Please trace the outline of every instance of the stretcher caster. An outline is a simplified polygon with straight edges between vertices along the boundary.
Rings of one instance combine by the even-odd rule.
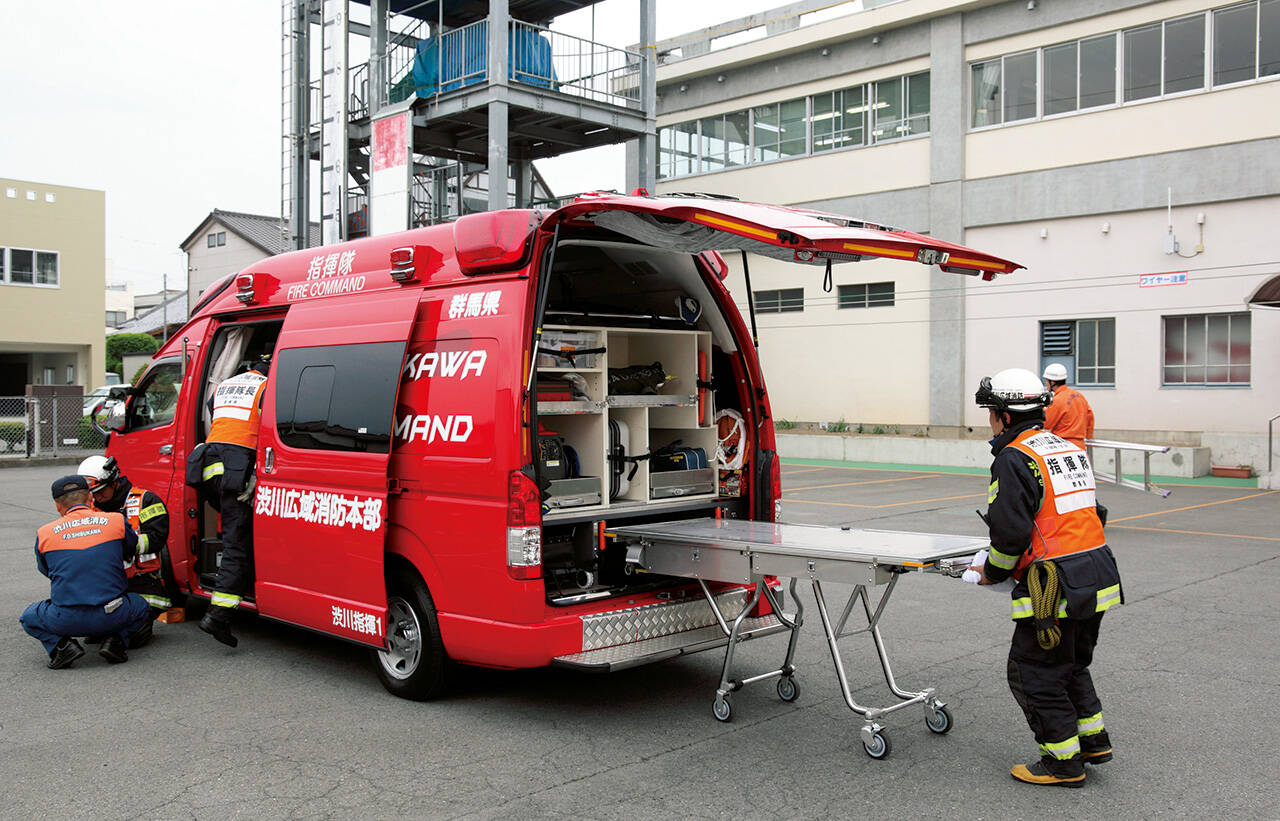
[[[864,729],[863,734],[863,744],[865,753],[873,759],[880,760],[887,758],[891,751],[891,746],[888,738],[882,731],[878,730],[869,732]]]
[[[726,698],[721,697],[716,699],[713,703],[713,715],[718,721],[727,722],[731,720],[732,710],[730,703]]]
[[[936,734],[943,735],[947,733],[952,729],[953,723],[952,717],[946,707],[939,705],[935,709],[926,712],[925,722],[930,731]]]
[[[784,702],[790,703],[795,701],[799,698],[800,690],[798,683],[790,676],[784,676],[778,679],[777,688],[777,692],[780,699]]]

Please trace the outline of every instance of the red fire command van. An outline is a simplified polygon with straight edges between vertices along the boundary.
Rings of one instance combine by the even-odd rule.
[[[122,409],[98,415],[113,431],[107,448],[135,483],[164,497],[172,515],[167,559],[179,589],[205,599],[220,555],[217,517],[183,481],[185,457],[208,431],[208,394],[242,364],[273,355],[258,450],[254,521],[254,587],[244,609],[371,647],[380,679],[396,695],[424,699],[441,692],[450,662],[508,668],[560,665],[593,670],[617,669],[725,644],[696,583],[632,572],[604,526],[712,516],[773,520],[781,489],[771,412],[751,333],[721,280],[728,271],[717,250],[738,250],[814,266],[881,257],[940,266],[942,270],[990,279],[1019,265],[933,238],[816,212],[705,197],[597,195],[550,212],[511,210],[463,216],[457,222],[274,256],[211,286],[184,327],[159,351]],[[738,426],[737,446],[717,465],[718,421]],[[716,593],[728,616],[741,612],[748,590],[728,585]]]

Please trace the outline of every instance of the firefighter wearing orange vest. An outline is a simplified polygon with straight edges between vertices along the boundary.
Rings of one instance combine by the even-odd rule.
[[[993,455],[987,519],[991,544],[982,573],[984,585],[998,583],[1012,576],[1016,583],[1012,591],[1012,614],[1015,626],[1007,668],[1009,686],[1039,744],[1040,759],[1031,764],[1014,766],[1010,774],[1017,780],[1038,785],[1080,787],[1085,779],[1085,763],[1099,764],[1112,760],[1111,742],[1103,722],[1102,708],[1089,671],[1104,611],[1123,601],[1119,571],[1102,529],[1106,510],[1096,504],[1094,477],[1084,450],[1044,429],[1044,409],[1052,399],[1033,372],[1011,368],[983,379],[975,397],[978,405],[989,409]]]
[[[121,474],[114,457],[92,456],[80,462],[78,473],[89,480],[95,507],[102,511],[123,513],[130,526],[138,535],[137,552],[123,563],[129,590],[142,596],[152,608],[153,617],[158,617],[172,606],[173,585],[166,582],[165,568],[168,563],[167,543],[169,527],[169,516],[162,499],[151,491],[133,486],[128,477]]]
[[[215,388],[212,399],[212,421],[205,443],[198,453],[193,453],[188,465],[188,483],[199,484],[209,502],[220,513],[222,552],[217,578],[206,613],[199,624],[200,629],[226,645],[234,647],[239,643],[231,630],[232,616],[252,584],[252,496],[255,484],[254,470],[261,417],[261,406],[267,383],[269,359],[265,356],[248,370],[224,380]],[[198,477],[191,475],[198,470]]]
[[[1075,390],[1066,386],[1067,374],[1066,368],[1058,363],[1052,363],[1046,367],[1042,375],[1052,396],[1051,404],[1045,410],[1045,429],[1072,443],[1081,449],[1085,449],[1085,439],[1094,437],[1094,415],[1090,405],[1083,395]]]
[[[137,646],[135,638],[151,621],[149,606],[139,595],[127,592],[122,558],[135,554],[137,538],[121,514],[94,510],[87,478],[73,474],[56,479],[50,491],[60,517],[39,529],[35,547],[37,569],[50,580],[50,597],[30,605],[19,618],[25,631],[40,641],[49,655],[48,668],[63,669],[85,654],[76,636],[96,635],[105,637],[99,654],[111,664],[128,661],[127,648]]]

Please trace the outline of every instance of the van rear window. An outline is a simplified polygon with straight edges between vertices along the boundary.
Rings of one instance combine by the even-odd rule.
[[[395,398],[405,349],[403,341],[287,349],[279,352],[274,366],[276,385],[276,427],[282,443],[294,448],[388,453],[393,423]]]

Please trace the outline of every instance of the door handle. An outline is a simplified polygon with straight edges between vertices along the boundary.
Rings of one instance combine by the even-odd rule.
[[[166,444],[159,447],[159,453],[163,455],[168,455],[172,453],[173,448],[172,444]]]
[[[264,454],[264,473],[271,473],[274,469],[274,451],[272,447],[266,446]]]

